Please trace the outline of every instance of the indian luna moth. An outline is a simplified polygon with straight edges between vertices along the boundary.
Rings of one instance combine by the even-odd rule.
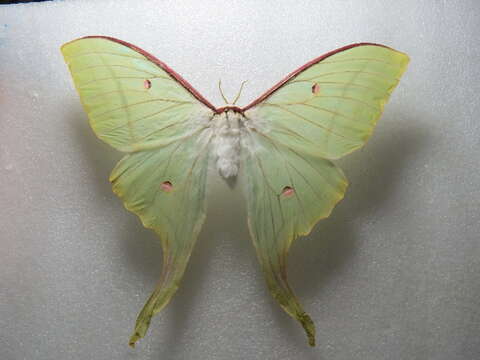
[[[310,345],[315,345],[315,327],[310,317],[303,309],[287,281],[286,260],[290,246],[299,235],[307,235],[319,220],[328,217],[334,207],[343,197],[347,187],[347,181],[341,169],[331,162],[363,146],[372,133],[385,105],[410,60],[407,55],[386,46],[369,43],[351,44],[316,58],[291,73],[247,106],[239,107],[234,103],[216,108],[169,66],[136,46],[111,37],[89,36],[66,43],[61,49],[93,131],[102,140],[126,154],[114,168],[109,179],[115,192],[123,201],[126,208],[140,217],[144,226],[155,231],[159,236],[163,250],[163,267],[160,281],[138,316],[130,343],[131,347],[146,334],[152,317],[164,308],[177,290],[196,240],[206,216],[206,188],[209,164],[214,164],[220,176],[226,179],[237,176],[240,169],[245,175],[249,231],[271,294],[288,314],[299,321],[305,330]]]

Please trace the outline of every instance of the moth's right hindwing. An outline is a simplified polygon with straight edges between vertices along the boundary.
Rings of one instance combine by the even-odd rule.
[[[300,322],[306,331],[311,346],[315,344],[315,326],[297,300],[287,282],[286,259],[291,244],[299,235],[307,235],[319,220],[328,216],[336,204],[343,198],[347,185],[347,181],[341,170],[329,160],[339,158],[361,147],[371,135],[385,104],[407,66],[408,59],[406,55],[386,47],[368,44],[361,44],[348,47],[322,57],[305,66],[246,107],[245,116],[250,119],[253,131],[248,132],[250,139],[242,150],[245,155],[242,165],[245,170],[248,184],[247,194],[249,226],[254,245],[271,293],[285,311]]]

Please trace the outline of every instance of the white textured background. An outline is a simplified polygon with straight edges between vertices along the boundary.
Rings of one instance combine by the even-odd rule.
[[[448,1],[337,1],[217,1],[164,1],[137,0],[69,1],[0,6],[0,360],[83,359],[365,359],[474,360],[480,358],[480,248],[479,244],[480,52],[480,1]],[[346,198],[310,237],[298,241],[291,252],[289,272],[292,285],[317,324],[317,348],[308,348],[303,330],[280,310],[266,289],[249,240],[241,195],[218,183],[211,193],[209,216],[182,285],[169,307],[153,320],[149,334],[134,351],[126,345],[136,317],[154,285],[162,265],[160,244],[111,192],[107,177],[120,155],[96,139],[89,127],[59,50],[60,45],[79,36],[98,34],[110,35],[138,45],[168,63],[216,105],[223,104],[215,85],[220,77],[230,98],[243,80],[249,80],[239,105],[248,103],[290,71],[322,53],[352,42],[367,41],[383,43],[410,54],[412,62],[368,145],[340,162],[351,183]]]

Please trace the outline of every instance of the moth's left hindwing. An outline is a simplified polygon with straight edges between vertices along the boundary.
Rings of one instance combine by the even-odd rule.
[[[131,346],[146,333],[152,316],[160,311],[169,301],[177,289],[205,217],[205,192],[208,163],[210,154],[210,133],[205,131],[209,113],[213,115],[212,106],[182,84],[186,82],[160,62],[132,45],[108,38],[92,37],[71,41],[61,48],[92,128],[98,137],[120,151],[129,153],[117,164],[110,177],[114,191],[123,201],[126,208],[139,216],[144,226],[154,230],[161,239],[164,259],[161,280],[138,317],[134,333],[130,341]]]

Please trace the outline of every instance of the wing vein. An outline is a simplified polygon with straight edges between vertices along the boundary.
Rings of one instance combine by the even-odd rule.
[[[315,80],[319,78],[331,75],[349,73],[354,73],[358,74],[360,73],[365,74],[384,79],[388,79],[391,77],[388,77],[381,73],[365,71],[355,70],[345,70],[341,71],[337,71],[325,73],[320,74],[308,79],[300,79],[310,81]],[[394,77],[393,80],[398,80],[400,79]]]
[[[156,76],[143,77],[137,76],[117,76],[95,79],[79,84],[78,88],[81,88],[89,84],[94,83],[100,81],[110,80],[125,79],[137,79],[141,80],[150,79],[162,79],[172,81],[174,80],[168,77],[160,76],[156,75]]]
[[[384,93],[384,91],[380,89],[360,84],[356,83],[341,82],[333,81],[318,81],[318,84],[326,84],[345,85],[350,85],[352,86],[374,91]],[[295,79],[290,82],[284,86],[294,83],[306,82],[310,82],[312,81],[307,79],[303,80],[299,80]]]
[[[101,117],[110,113],[116,111],[144,104],[163,101],[164,102],[170,102],[184,104],[191,104],[192,102],[187,101],[183,101],[172,99],[158,98],[154,98],[156,99],[151,99],[135,103],[127,104],[123,106],[112,109],[110,109],[107,111],[100,114],[95,115],[94,114],[95,118]]]
[[[100,68],[104,67],[111,68],[119,67],[120,68],[125,68],[131,70],[148,74],[152,76],[157,76],[154,73],[131,66],[119,64],[111,64],[105,63],[107,64],[93,65],[87,66],[80,69],[76,69],[75,71],[77,74],[86,70],[90,70],[96,68]]]
[[[379,108],[373,105],[359,99],[351,97],[343,96],[326,95],[322,95],[322,96],[316,98],[316,99],[329,98],[336,98],[348,100],[362,104],[376,111],[380,111]]]
[[[185,105],[182,103],[176,103],[174,104],[169,106],[151,114],[146,115],[142,117],[132,120],[131,123],[133,124],[137,122],[157,115],[163,112],[171,109],[178,106]],[[114,131],[124,127],[128,124],[126,123],[125,123],[111,129],[108,131]],[[188,121],[188,119],[183,121],[182,122],[182,123]]]
[[[106,92],[96,94],[88,96],[84,96],[83,99],[84,100],[85,100],[96,97],[103,96],[111,94],[127,92],[147,93],[148,93],[147,90],[129,89],[120,89],[118,90],[114,90]]]
[[[332,60],[324,60],[316,64],[317,65],[327,64],[338,63],[354,61],[372,61],[381,63],[392,66],[393,67],[399,67],[398,64],[385,61],[375,58],[348,58],[350,59]]]
[[[80,53],[73,55],[74,56],[70,55],[69,56],[70,59],[74,59],[80,57],[90,55],[111,55],[123,57],[146,61],[146,62],[150,63],[152,62],[137,52],[134,52],[140,56],[137,56],[139,57],[126,54],[124,54],[113,52],[100,52],[90,51],[88,52]]]
[[[350,138],[347,137],[337,133],[328,128],[309,119],[295,112],[285,108],[283,106],[276,104],[269,103],[265,103],[262,105],[272,106],[276,107],[298,118],[302,119],[307,122],[312,124],[313,125],[322,129],[327,132],[329,132],[339,137],[346,139],[351,140],[356,142],[357,140]]]

